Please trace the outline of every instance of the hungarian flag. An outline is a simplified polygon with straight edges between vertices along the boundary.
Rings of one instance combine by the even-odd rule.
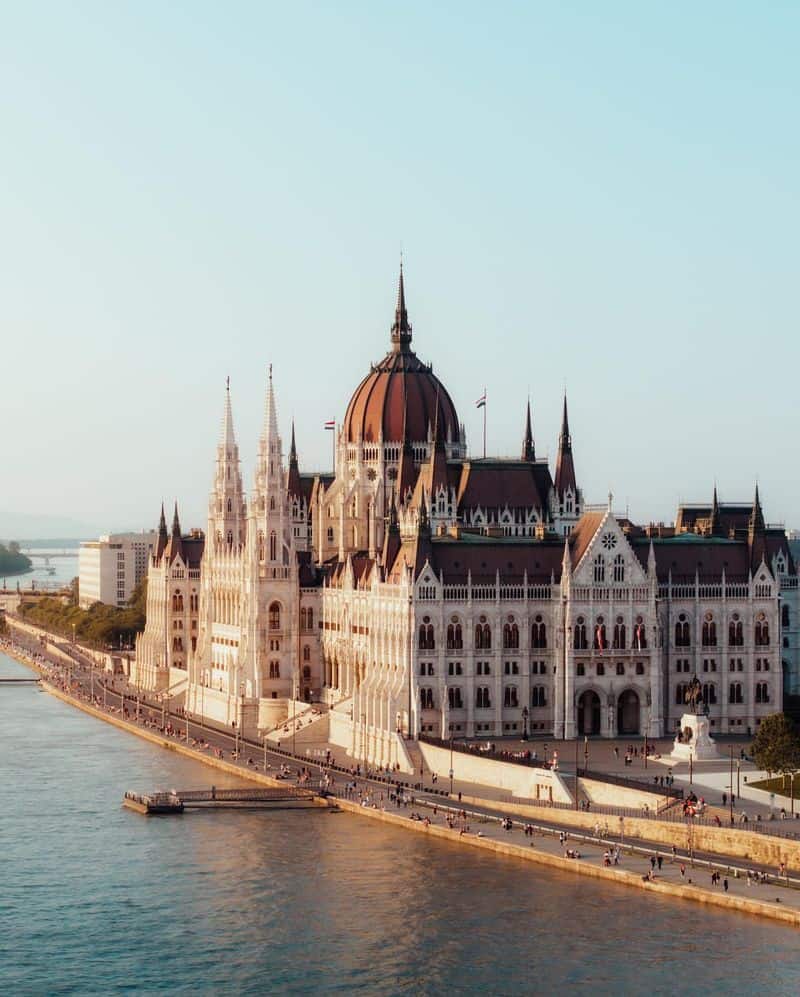
[[[324,429],[327,430],[334,431],[336,426],[335,420],[331,420],[324,423]]]
[[[481,408],[485,407],[486,403],[486,390],[484,393],[476,402],[476,407],[480,409]]]

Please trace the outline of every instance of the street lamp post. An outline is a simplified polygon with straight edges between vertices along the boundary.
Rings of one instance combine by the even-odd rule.
[[[266,774],[267,768],[267,736],[266,731],[263,736],[263,769]]]
[[[528,725],[529,711],[526,705],[522,711],[523,727],[522,740],[527,742],[528,738]]]
[[[729,801],[730,805],[730,823],[732,827],[734,823],[733,812],[733,761],[734,763],[733,754],[733,746],[731,743],[730,748],[730,797]]]
[[[451,797],[453,793],[453,778],[454,774],[453,761],[453,737],[452,722],[450,725],[450,764],[449,769],[450,791]]]

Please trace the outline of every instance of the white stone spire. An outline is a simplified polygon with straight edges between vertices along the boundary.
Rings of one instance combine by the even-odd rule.
[[[275,395],[272,374],[272,364],[268,369],[268,378],[265,398],[264,419],[262,430],[259,440],[258,455],[255,477],[255,490],[258,497],[272,496],[273,506],[283,497],[284,485],[284,472],[282,458],[282,443],[278,427]]]
[[[270,364],[268,370],[268,379],[265,400],[264,420],[261,438],[265,443],[272,444],[280,440],[279,436],[275,397],[273,386],[272,371],[272,364]],[[274,456],[275,453],[270,445],[268,452]],[[280,448],[276,453],[280,457]]]
[[[228,451],[232,450],[236,445],[234,428],[230,396],[230,377],[226,377],[226,390],[220,437],[220,443],[223,448]]]

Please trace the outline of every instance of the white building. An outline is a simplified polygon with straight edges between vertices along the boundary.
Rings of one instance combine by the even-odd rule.
[[[82,608],[87,608],[96,602],[119,606],[125,605],[130,598],[136,585],[147,573],[149,556],[156,542],[156,532],[144,532],[138,533],[124,533],[101,536],[97,541],[82,542],[79,551],[79,603]]]
[[[200,592],[197,620],[174,620],[164,600],[184,607],[178,585],[153,584],[142,648],[150,647],[154,687],[167,688],[173,677],[165,674],[171,627],[191,626],[198,639],[181,644],[181,660],[188,671],[187,707],[194,714],[264,732],[285,720],[292,700],[317,700],[329,706],[329,738],[370,763],[410,765],[409,744],[419,737],[503,737],[529,732],[556,738],[672,735],[684,711],[686,686],[697,674],[713,731],[746,733],[782,705],[785,637],[781,631],[797,624],[798,573],[783,527],[765,524],[759,494],[745,504],[704,503],[680,508],[674,526],[639,526],[605,506],[587,507],[577,481],[565,399],[554,472],[536,453],[530,407],[526,411],[520,459],[469,458],[464,429],[446,387],[414,353],[401,276],[389,353],[358,384],[337,432],[334,476],[300,475],[293,433],[288,468],[284,464],[270,376],[253,491],[245,494],[227,391],[202,560],[195,569]],[[167,569],[159,553],[149,567],[154,580]],[[172,572],[175,583],[184,579],[182,562]]]

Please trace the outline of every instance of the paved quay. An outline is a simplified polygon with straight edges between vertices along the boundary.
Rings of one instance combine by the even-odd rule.
[[[232,751],[233,736],[192,721],[185,718],[140,699],[137,722],[135,702],[129,691],[102,685],[95,671],[93,711],[101,711],[135,731],[152,731],[203,761],[224,759],[226,768],[235,767],[245,779],[259,772],[294,780],[307,769],[311,789],[323,779],[342,806],[371,817],[385,817],[419,831],[426,831],[457,843],[529,852],[528,858],[549,859],[563,869],[590,872],[631,885],[633,879],[644,888],[672,888],[695,899],[727,905],[738,899],[755,913],[768,913],[800,922],[800,881],[794,870],[782,879],[777,869],[695,852],[691,859],[685,849],[678,848],[674,857],[664,846],[641,839],[620,838],[616,822],[599,814],[595,833],[581,834],[558,820],[558,811],[553,811],[553,820],[530,822],[508,817],[492,805],[462,808],[456,800],[434,795],[431,790],[398,792],[396,785],[354,774],[337,772],[311,759],[246,743],[237,758]],[[71,671],[32,642],[7,648],[15,657],[25,657],[66,695],[89,705],[91,673],[78,662]],[[710,880],[714,871],[719,873],[718,883]]]

